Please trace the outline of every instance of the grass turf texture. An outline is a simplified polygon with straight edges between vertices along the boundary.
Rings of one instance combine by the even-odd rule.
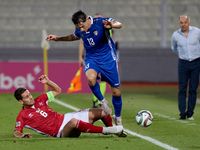
[[[158,88],[122,88],[123,108],[122,115],[124,128],[139,134],[150,137],[173,147],[183,150],[200,149],[199,139],[200,129],[199,127],[200,123],[200,104],[196,105],[194,117],[195,121],[179,121],[179,114],[177,102],[177,88]],[[22,138],[24,139],[13,138],[13,133],[16,117],[21,109],[21,105],[14,99],[13,94],[0,94],[1,105],[0,106],[0,142],[1,150],[23,150],[28,148],[33,149],[41,149],[56,150],[54,149],[64,150],[68,149],[73,150],[81,149],[82,150],[90,150],[94,149],[99,150],[105,149],[114,150],[118,149],[137,150],[158,150],[165,149],[140,138],[129,134],[127,138],[120,138],[114,135],[107,135],[86,133],[82,133],[79,138],[56,138],[46,137],[28,129],[24,128],[24,132],[28,132],[32,133],[33,139]],[[57,97],[57,99],[81,109],[90,108],[92,105],[92,94],[62,94]],[[150,110],[154,116],[153,122],[151,126],[146,128],[137,126],[135,119],[135,115],[142,109]],[[74,111],[53,102],[48,104],[56,111],[60,113],[65,113]],[[111,101],[111,95],[106,95],[109,105],[113,108]],[[102,122],[96,122],[95,125],[103,126]],[[33,94],[34,98],[40,94]],[[200,97],[200,90],[198,93],[198,97]]]

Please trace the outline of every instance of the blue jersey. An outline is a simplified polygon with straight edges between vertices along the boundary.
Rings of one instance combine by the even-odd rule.
[[[109,29],[104,28],[103,20],[105,20],[107,19],[112,22],[115,20],[111,18],[93,18],[90,16],[87,18],[91,19],[91,26],[88,30],[87,32],[82,31],[77,28],[76,29],[74,33],[75,36],[81,38],[82,38],[86,52],[85,58],[85,62],[87,62],[91,60],[95,62],[95,63],[102,64],[108,63],[114,60],[114,61],[117,59],[115,46],[113,41],[111,37],[110,38]]]

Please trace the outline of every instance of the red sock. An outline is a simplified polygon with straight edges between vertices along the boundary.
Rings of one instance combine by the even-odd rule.
[[[82,132],[98,133],[102,133],[103,129],[103,127],[95,126],[86,122],[79,120],[78,121],[76,126],[76,130],[77,129]]]
[[[113,126],[112,121],[112,119],[110,115],[106,115],[103,119],[101,119],[103,123],[104,123],[106,127],[111,126]]]

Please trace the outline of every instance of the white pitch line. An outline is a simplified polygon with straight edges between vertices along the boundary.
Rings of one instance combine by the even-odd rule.
[[[124,129],[124,131],[134,136],[136,136],[154,144],[168,150],[180,150],[178,149],[173,147],[167,144],[161,142],[150,137],[141,135],[127,129]],[[80,109],[73,106],[65,103],[56,99],[55,99],[52,101],[63,106],[71,109],[76,111],[80,110]]]
[[[55,102],[61,105],[76,111],[79,111],[80,109],[73,106],[65,103],[56,99],[54,99],[53,102]]]
[[[136,136],[143,139],[148,141],[154,144],[159,146],[168,150],[179,150],[179,149],[172,147],[169,145],[161,142],[150,137],[141,135],[131,131],[127,129],[124,129],[124,131],[134,136]]]
[[[176,121],[187,124],[188,125],[197,125],[195,123],[191,123],[191,121],[189,120],[177,120],[176,118],[172,118],[169,116],[163,115],[159,113],[154,113],[154,115],[161,116],[159,117],[166,118],[167,119]]]

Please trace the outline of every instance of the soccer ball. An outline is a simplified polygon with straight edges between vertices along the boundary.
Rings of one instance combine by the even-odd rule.
[[[139,126],[143,127],[147,127],[151,125],[152,124],[153,116],[151,112],[147,110],[141,110],[141,111],[137,113],[136,117],[136,121]]]

